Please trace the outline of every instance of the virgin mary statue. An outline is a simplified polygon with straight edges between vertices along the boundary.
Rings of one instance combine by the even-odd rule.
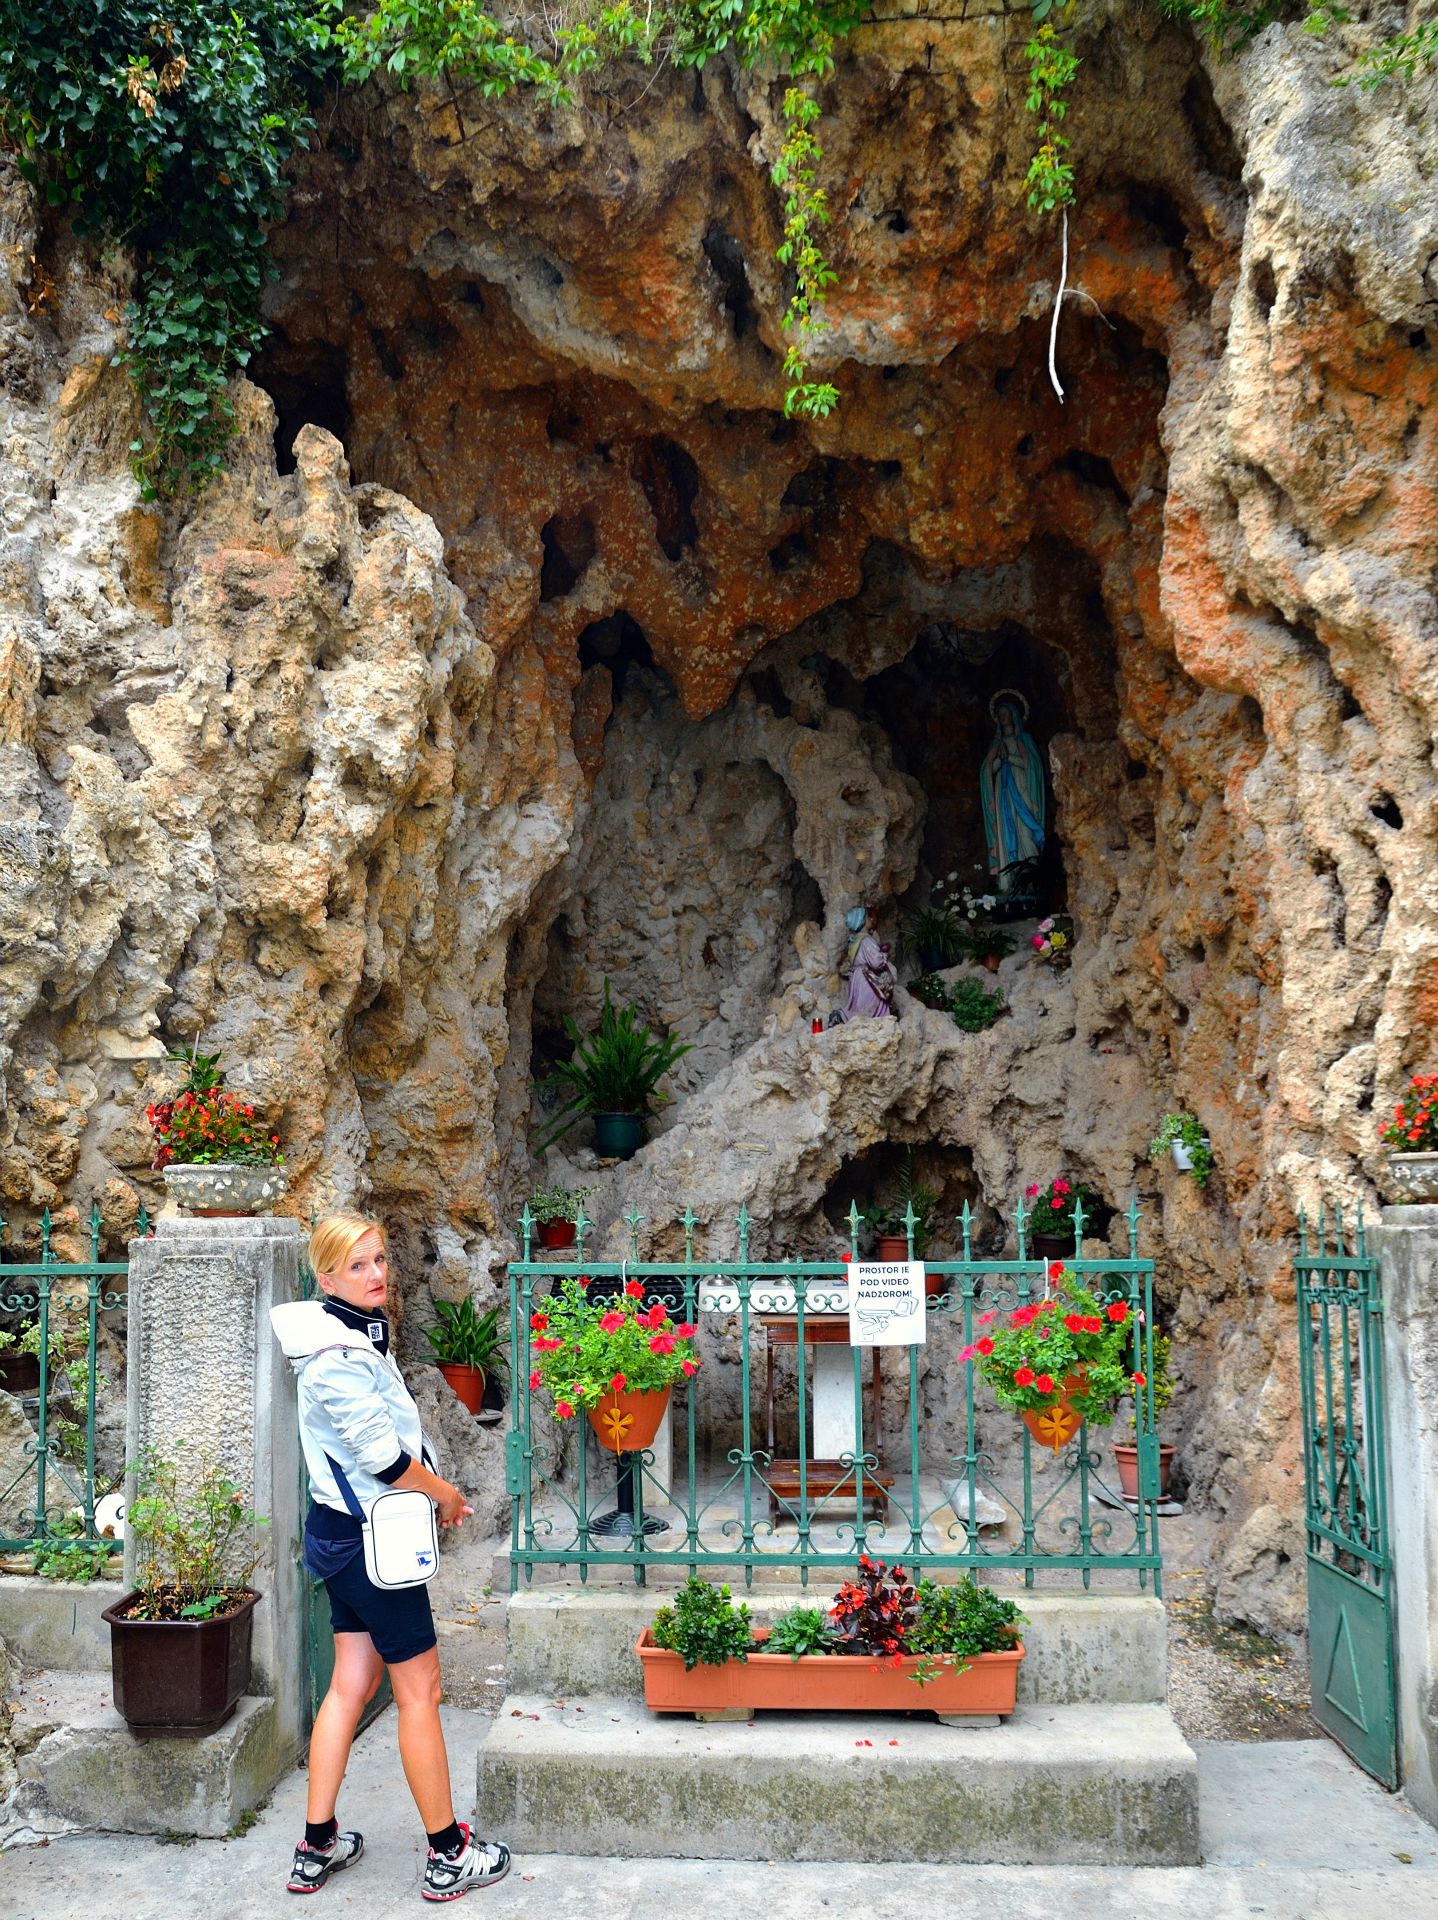
[[[990,872],[996,877],[999,894],[1011,893],[1015,885],[1014,864],[1036,857],[1045,841],[1045,784],[1043,764],[1038,747],[1025,728],[1029,705],[1022,694],[1007,688],[995,694],[988,707],[995,724],[995,735],[980,768],[980,789]]]

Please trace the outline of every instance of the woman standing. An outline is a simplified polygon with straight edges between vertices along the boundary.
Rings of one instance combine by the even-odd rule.
[[[349,1512],[335,1465],[364,1509],[388,1487],[419,1489],[435,1502],[440,1526],[458,1526],[472,1511],[459,1491],[433,1471],[417,1408],[389,1351],[387,1237],[383,1226],[354,1212],[328,1216],[314,1228],[308,1255],[324,1299],[272,1308],[272,1325],[297,1375],[299,1424],[311,1492],[304,1541],[304,1562],[328,1590],[335,1641],[333,1680],[315,1718],[309,1750],[306,1833],[296,1849],[287,1889],[310,1894],[362,1855],[362,1835],[337,1829],[336,1802],[358,1721],[388,1667],[397,1710],[400,1759],[429,1841],[422,1897],[447,1901],[505,1877],[511,1855],[499,1842],[478,1840],[455,1819],[440,1715],[441,1681],[437,1642],[426,1586],[378,1589],[366,1573],[360,1521]]]

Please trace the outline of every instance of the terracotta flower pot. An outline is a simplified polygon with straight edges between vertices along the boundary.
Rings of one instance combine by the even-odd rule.
[[[1136,1444],[1113,1442],[1114,1451],[1122,1495],[1127,1499],[1136,1501],[1139,1496],[1138,1449]],[[1158,1498],[1165,1499],[1169,1498],[1171,1466],[1176,1449],[1173,1445],[1161,1444],[1159,1448],[1159,1481]]]
[[[577,1234],[575,1222],[564,1218],[539,1223],[537,1230],[539,1245],[548,1250],[568,1249],[576,1244]]]
[[[439,1369],[461,1403],[473,1414],[478,1414],[482,1407],[486,1376],[483,1369],[467,1365],[447,1363],[441,1365]]]
[[[907,1235],[895,1234],[876,1234],[874,1256],[879,1262],[908,1262],[909,1256]]]
[[[1035,1411],[1022,1411],[1020,1417],[1032,1437],[1040,1444],[1056,1453],[1071,1441],[1081,1427],[1083,1416],[1072,1403],[1071,1396],[1082,1393],[1087,1379],[1087,1369],[1082,1367],[1065,1376],[1059,1388],[1042,1409]]]
[[[586,1410],[589,1421],[604,1449],[618,1453],[642,1449],[653,1442],[668,1407],[671,1389],[667,1387],[656,1391],[611,1390],[604,1395],[596,1408]]]
[[[681,1655],[655,1646],[647,1627],[635,1647],[644,1671],[646,1705],[653,1711],[706,1713],[737,1708],[834,1711],[930,1711],[945,1715],[994,1715],[1014,1712],[1019,1666],[1026,1654],[1020,1641],[1010,1651],[970,1656],[963,1672],[944,1668],[922,1688],[913,1677],[920,1658],[906,1655],[897,1662],[856,1655],[807,1655],[794,1659],[786,1654],[751,1653],[745,1661],[729,1661],[720,1666],[699,1665],[686,1673]],[[757,1642],[768,1637],[763,1629],[754,1635]]]
[[[113,1703],[138,1738],[200,1738],[218,1729],[230,1716],[249,1682],[252,1617],[261,1595],[252,1591],[233,1613],[205,1620],[139,1621],[123,1617],[139,1594],[133,1590],[101,1613],[111,1630]]]
[[[996,974],[1000,971],[1001,957],[996,954],[985,954],[982,959],[982,967],[991,973]]]

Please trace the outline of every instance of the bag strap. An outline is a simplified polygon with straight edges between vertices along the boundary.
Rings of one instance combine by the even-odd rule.
[[[334,1457],[326,1452],[325,1456],[347,1507],[353,1516],[363,1524],[365,1523],[365,1513],[355,1494],[349,1478]]]

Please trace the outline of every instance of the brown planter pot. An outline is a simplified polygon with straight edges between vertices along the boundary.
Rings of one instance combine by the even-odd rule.
[[[1067,1261],[1074,1257],[1074,1242],[1071,1234],[1050,1234],[1036,1233],[1029,1236],[1029,1244],[1032,1254],[1049,1260],[1058,1259]]]
[[[441,1365],[439,1369],[458,1399],[473,1414],[478,1414],[482,1407],[486,1376],[483,1369],[467,1365],[447,1363]]]
[[[983,955],[981,965],[992,974],[996,974],[1000,971],[1001,960],[1000,956],[995,954]]]
[[[570,1220],[552,1220],[539,1223],[537,1229],[539,1245],[547,1250],[561,1250],[576,1245],[577,1235],[575,1223]]]
[[[101,1613],[111,1630],[113,1702],[137,1738],[201,1738],[225,1723],[249,1683],[252,1613],[261,1596],[252,1591],[238,1609],[220,1618],[185,1621],[135,1621],[122,1616],[139,1595],[134,1590]]]
[[[877,1234],[875,1240],[875,1259],[885,1262],[908,1261],[909,1255],[907,1235]]]
[[[655,1391],[608,1391],[594,1409],[586,1409],[589,1421],[603,1448],[618,1453],[642,1449],[653,1442],[668,1406],[671,1388]]]
[[[1082,1416],[1072,1404],[1071,1396],[1083,1391],[1087,1377],[1087,1369],[1082,1367],[1065,1376],[1058,1391],[1039,1412],[1022,1411],[1020,1417],[1030,1434],[1038,1443],[1056,1453],[1072,1440],[1082,1424]]]
[[[794,1659],[786,1654],[751,1653],[746,1661],[686,1670],[679,1654],[654,1646],[647,1627],[635,1647],[644,1672],[646,1705],[654,1712],[707,1712],[763,1709],[837,1711],[928,1711],[946,1715],[1000,1715],[1014,1712],[1019,1666],[1026,1653],[1021,1641],[1011,1651],[972,1656],[963,1672],[945,1668],[921,1688],[913,1676],[920,1662],[916,1655],[876,1662],[871,1656],[807,1655]]]
[[[1138,1445],[1114,1442],[1114,1452],[1122,1492],[1125,1498],[1136,1501],[1139,1496]],[[1173,1445],[1161,1444],[1159,1448],[1159,1497],[1165,1500],[1169,1497],[1171,1468],[1176,1449]]]
[[[38,1354],[9,1353],[0,1357],[0,1389],[12,1395],[32,1394],[38,1393],[40,1382],[40,1363]]]

